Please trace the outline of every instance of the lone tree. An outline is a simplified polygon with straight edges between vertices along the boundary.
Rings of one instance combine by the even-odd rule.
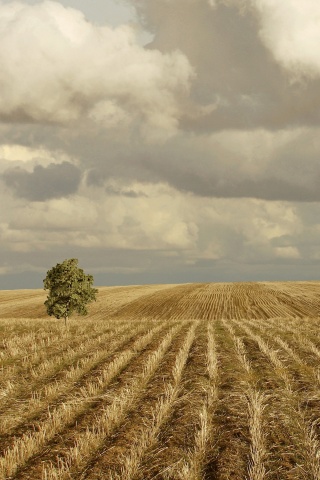
[[[86,305],[96,299],[96,294],[99,290],[92,288],[93,278],[91,275],[86,275],[82,269],[78,268],[78,259],[73,258],[65,260],[48,271],[46,277],[43,281],[45,290],[50,290],[47,299],[44,303],[47,309],[47,313],[51,316],[55,316],[57,319],[64,318],[66,326],[69,317],[75,311],[81,315],[87,315],[87,310]]]

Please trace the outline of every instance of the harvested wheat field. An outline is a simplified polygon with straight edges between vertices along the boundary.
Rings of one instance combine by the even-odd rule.
[[[72,318],[67,329],[61,321],[46,317],[44,308],[45,292],[39,290],[0,291],[0,479],[62,480],[66,479],[151,480],[261,479],[320,480],[320,340],[319,336],[320,282],[286,282],[282,283],[261,283],[158,285],[100,288],[97,302],[91,305],[89,317]]]

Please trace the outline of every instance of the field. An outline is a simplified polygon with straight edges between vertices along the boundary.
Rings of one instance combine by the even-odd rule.
[[[65,329],[63,322],[46,316],[43,304],[46,293],[40,290],[0,291],[0,479],[31,480],[99,479],[118,480],[246,480],[320,480],[320,282],[285,282],[281,283],[260,283],[157,285],[99,288],[98,301],[90,306],[88,317],[74,317]]]

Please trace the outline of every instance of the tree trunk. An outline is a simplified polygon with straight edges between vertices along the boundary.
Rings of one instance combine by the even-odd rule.
[[[67,326],[68,319],[68,315],[67,315],[64,317],[65,321],[65,326]]]

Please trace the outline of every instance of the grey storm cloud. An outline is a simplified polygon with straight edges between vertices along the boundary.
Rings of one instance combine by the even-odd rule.
[[[253,129],[260,127],[275,129],[303,125],[320,125],[320,110],[316,107],[320,94],[320,77],[292,79],[288,73],[274,57],[262,40],[260,33],[260,21],[255,10],[251,8],[244,8],[240,11],[240,7],[251,2],[227,2],[219,1],[213,9],[209,2],[194,0],[173,1],[153,0],[133,0],[139,11],[143,22],[156,35],[147,48],[168,52],[178,48],[186,55],[197,74],[194,80],[191,95],[193,102],[202,108],[201,113],[185,115],[182,119],[182,125],[186,130],[207,131],[235,128],[240,129]]]
[[[20,284],[30,288],[28,277],[67,257],[77,256],[100,276],[101,282],[133,283],[257,278],[282,278],[319,277],[320,125],[320,27],[320,4],[318,0],[126,0],[119,2],[133,21],[115,27],[103,20],[98,2],[70,1],[30,0],[0,1],[0,158],[1,204],[0,239],[1,245],[0,276],[26,273]],[[144,47],[138,38],[143,28],[153,40]],[[283,273],[285,264],[293,268]],[[93,15],[84,17],[89,8]]]
[[[188,171],[184,169],[180,169],[175,171],[171,171],[171,175],[163,174],[163,180],[167,180],[174,187],[182,191],[188,192],[201,197],[234,198],[254,198],[273,201],[279,201],[316,202],[320,201],[320,172],[310,185],[300,185],[289,180],[281,179],[271,176],[260,179],[259,178],[253,179],[236,179],[231,176],[227,177],[222,177],[213,173],[199,173],[195,171]]]
[[[181,191],[187,191],[199,196],[224,197],[253,197],[271,200],[314,200],[318,199],[316,181],[318,169],[312,158],[317,158],[320,149],[310,155],[300,148],[300,157],[293,164],[290,144],[275,158],[270,157],[269,168],[259,167],[260,158],[255,159],[255,173],[242,169],[243,153],[230,157],[229,150],[208,145],[206,136],[218,131],[236,129],[253,132],[260,127],[274,131],[295,126],[317,124],[320,117],[320,109],[314,108],[320,95],[320,81],[315,77],[292,82],[288,73],[274,57],[260,36],[261,22],[253,9],[247,8],[240,12],[236,2],[218,2],[214,9],[213,2],[196,0],[132,0],[143,22],[154,34],[154,41],[145,49],[135,45],[127,30],[95,29],[80,13],[49,1],[27,8],[17,3],[10,11],[18,26],[17,31],[5,22],[4,39],[0,48],[0,56],[10,75],[0,76],[10,95],[3,95],[2,113],[13,126],[15,119],[22,125],[12,131],[4,129],[4,136],[23,143],[27,138],[67,152],[81,161],[83,170],[87,171],[87,185],[105,187],[107,178],[120,178],[125,185],[135,180],[145,182],[166,182]],[[47,40],[40,48],[39,43],[28,39],[29,62],[38,62],[39,68],[36,77],[39,87],[33,90],[27,104],[25,91],[34,79],[34,72],[23,59],[21,28],[28,28],[30,17],[32,17]],[[149,122],[155,130],[175,131],[177,117],[179,121],[180,135],[155,145],[145,140],[141,132]],[[301,184],[295,172],[304,169],[305,160],[311,161],[313,175]],[[77,122],[77,135],[67,128],[52,125],[42,128],[41,123],[51,122]],[[137,196],[132,189],[120,191],[113,186],[105,190],[107,195]],[[26,126],[22,108],[36,124]],[[7,184],[15,185],[14,174],[6,172]],[[189,108],[180,110],[180,93]],[[18,69],[12,59],[12,50],[20,60]],[[43,19],[49,22],[50,28],[43,31]],[[22,194],[16,194],[30,199],[35,193]],[[86,33],[85,49],[80,31]],[[48,63],[48,54],[57,61]],[[190,99],[187,86],[191,80]],[[135,111],[140,111],[140,118],[135,118]],[[14,88],[9,80],[15,78]],[[191,75],[191,64],[196,74]]]
[[[105,189],[105,190],[108,195],[115,196],[122,196],[130,198],[148,197],[147,196],[144,192],[137,191],[137,192],[131,189],[123,188],[118,188],[111,185],[108,185]]]
[[[2,175],[2,179],[9,188],[13,190],[16,196],[22,198],[32,201],[44,201],[53,198],[59,198],[68,196],[76,192],[80,183],[81,177],[81,172],[79,168],[68,162],[64,162],[60,164],[51,164],[46,167],[39,165],[35,166],[31,173],[20,167],[8,168]]]
[[[261,162],[261,153],[269,142],[277,143],[271,135],[268,140],[248,138],[247,142],[254,142],[258,145],[253,163],[247,166],[248,156],[241,145],[231,153],[227,145],[222,145],[219,136],[214,140],[204,137],[188,138],[184,135],[167,142],[154,149],[152,145],[143,145],[129,151],[126,144],[108,149],[104,138],[96,139],[97,147],[96,156],[91,154],[91,162],[96,165],[88,173],[86,179],[88,186],[104,188],[108,195],[127,196],[137,197],[138,193],[129,188],[120,189],[108,184],[114,178],[119,179],[120,183],[126,185],[130,184],[130,180],[151,183],[167,183],[179,191],[193,194],[200,197],[233,198],[254,198],[272,201],[282,201],[315,202],[320,201],[320,185],[319,144],[312,139],[316,132],[294,136],[278,147],[274,146],[271,153],[267,154],[267,161]],[[76,156],[83,155],[83,162],[89,155],[89,146],[81,142],[68,153]],[[239,140],[235,137],[230,137],[230,142],[236,145]]]

